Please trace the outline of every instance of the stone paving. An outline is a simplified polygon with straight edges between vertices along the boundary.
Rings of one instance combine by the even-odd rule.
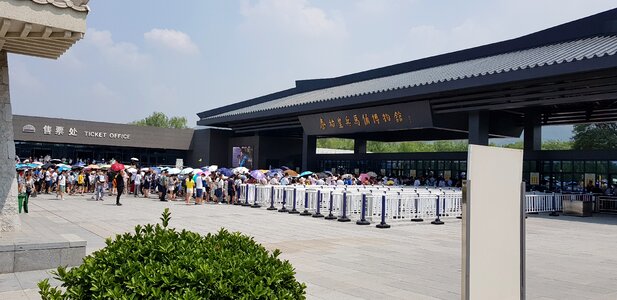
[[[104,238],[130,230],[137,224],[156,223],[165,207],[169,207],[172,214],[170,225],[206,234],[222,227],[250,235],[270,249],[278,248],[282,250],[282,258],[289,260],[297,270],[297,278],[307,284],[307,299],[460,299],[460,243],[461,221],[447,218],[445,225],[437,226],[427,223],[392,223],[391,229],[377,229],[373,225],[365,226],[287,214],[245,207],[225,205],[188,206],[180,202],[160,202],[154,198],[148,199],[125,196],[121,207],[114,206],[111,197],[102,202],[91,201],[89,196],[75,196],[60,200],[48,195],[42,195],[31,200],[29,215],[22,214],[23,230],[76,235],[87,240],[87,253],[104,247]],[[527,299],[617,299],[617,216],[602,216],[590,218],[532,215],[527,220]],[[50,276],[46,271],[0,274],[0,299],[37,299],[36,282]]]

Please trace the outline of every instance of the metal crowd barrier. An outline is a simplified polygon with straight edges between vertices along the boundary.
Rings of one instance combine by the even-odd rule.
[[[264,185],[242,184],[240,188],[239,199],[243,206],[262,207],[280,212],[344,222],[354,221],[361,226],[377,222],[379,228],[389,228],[388,223],[393,223],[407,221],[417,222],[432,220],[431,224],[443,224],[442,219],[461,218],[462,214],[462,193],[460,189],[453,188],[367,186],[349,186],[273,185]],[[543,213],[548,212],[555,216],[562,209],[562,200],[587,201],[593,201],[593,195],[583,194],[528,193],[525,197],[526,213]],[[611,206],[617,209],[617,197],[615,200],[605,201],[605,207]]]

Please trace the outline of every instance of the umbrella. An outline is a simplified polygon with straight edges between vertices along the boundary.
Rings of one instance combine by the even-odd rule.
[[[137,173],[137,169],[133,168],[129,168],[128,167],[127,172],[135,174],[133,173]]]
[[[347,178],[352,178],[353,177],[352,174],[345,174],[340,177],[344,179]]]
[[[145,172],[150,170],[150,168],[144,167],[145,168],[141,168],[141,170],[139,170]]]
[[[133,161],[139,161],[139,159],[134,157],[129,160]]]
[[[81,162],[76,162],[78,163],[74,164],[74,166],[78,166],[83,167],[86,165],[85,163],[80,161]]]
[[[309,171],[306,171],[302,172],[299,176],[301,177],[308,176],[313,174],[313,172]]]
[[[219,170],[218,168],[218,173],[222,174],[223,175],[228,177],[233,175],[233,174],[232,170],[231,170],[227,168],[220,168]]]
[[[17,165],[16,163],[16,168],[23,168],[27,165],[26,164],[18,163]]]
[[[283,170],[278,168],[274,168],[276,169],[272,169],[268,171],[268,174],[281,173],[283,173]]]
[[[125,169],[125,166],[123,164],[119,163],[115,163],[111,165],[111,170],[115,172],[119,172],[121,170]]]
[[[327,178],[328,176],[326,173],[322,172],[315,174],[320,178]]]
[[[157,167],[152,167],[151,170],[156,173],[158,174],[161,173],[161,169]]]
[[[101,168],[97,165],[92,164],[90,165],[89,165],[85,168],[90,169],[97,170]]]
[[[374,172],[370,171],[371,172],[367,172],[366,174],[371,177],[376,178],[377,176],[378,175]]]
[[[100,169],[105,170],[107,170],[111,168],[111,165],[107,164],[102,164],[104,165],[100,165]]]
[[[74,165],[70,168],[77,170],[77,169],[81,169],[84,167],[79,165]]]
[[[360,181],[364,181],[369,179],[371,177],[367,174],[365,173],[361,173],[363,174],[360,174],[358,178],[359,178]]]
[[[249,173],[250,176],[258,180],[265,178],[265,177],[264,173],[258,170],[254,170]]]
[[[172,168],[167,170],[170,175],[175,175],[180,174],[181,170],[177,168]]]
[[[211,172],[213,172],[217,171],[218,167],[217,165],[210,165],[212,166],[208,166],[208,170]]]
[[[56,167],[55,164],[47,163],[43,165],[40,167],[44,169],[54,168]]]
[[[36,161],[38,162],[34,162],[31,164],[42,165],[44,164],[41,162],[40,162]]]
[[[39,168],[40,166],[39,164],[31,163],[27,164],[28,167],[33,168]]]
[[[249,169],[245,167],[237,167],[232,170],[234,174],[245,174],[249,172]]]
[[[329,171],[326,171],[322,172],[330,176],[333,176],[333,173]]]
[[[189,167],[187,168],[186,168],[182,170],[181,170],[180,174],[186,175],[187,174],[193,173],[194,171],[194,169]]]
[[[298,173],[293,170],[289,169],[284,171],[285,174],[293,177],[297,177],[298,175]]]
[[[51,159],[50,162],[53,163],[60,163],[63,162],[59,159]]]
[[[68,166],[64,165],[63,166],[59,166],[57,169],[58,172],[61,172],[66,171],[72,169]]]
[[[290,168],[286,166],[281,166],[280,168],[285,171],[288,170],[290,170]]]

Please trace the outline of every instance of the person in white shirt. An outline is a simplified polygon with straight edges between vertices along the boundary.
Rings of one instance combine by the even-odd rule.
[[[415,181],[414,182],[414,187],[419,187],[421,184],[420,180],[418,180],[420,179],[416,177]]]
[[[269,185],[279,185],[278,174],[274,174],[272,178],[271,178],[269,183],[271,184]]]
[[[59,174],[61,175],[57,175],[57,193],[56,197],[60,196],[60,199],[63,200],[63,197],[66,190],[66,187],[67,179],[64,171],[63,171]]]
[[[195,196],[196,194],[195,203],[196,205],[200,205],[203,204],[203,198],[204,190],[203,181],[205,178],[205,173],[201,173],[201,174],[195,177]]]
[[[46,186],[45,189],[45,193],[48,194],[49,194],[50,189],[52,185],[51,172],[51,168],[46,171],[45,172],[44,178]]]
[[[139,195],[141,184],[142,176],[140,173],[136,173],[134,176],[133,180],[134,182],[134,197],[138,197]]]

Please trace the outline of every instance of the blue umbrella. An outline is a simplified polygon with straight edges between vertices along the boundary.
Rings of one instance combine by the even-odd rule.
[[[228,177],[233,176],[233,174],[232,170],[231,170],[227,168],[221,168],[217,170],[219,171],[218,172],[222,174],[223,175]]]
[[[280,168],[285,171],[291,169],[289,167],[285,166],[281,166]]]
[[[265,178],[265,174],[258,170],[254,170],[249,173],[251,177],[252,177],[258,180]]]
[[[309,171],[304,171],[306,172],[302,172],[299,176],[301,177],[308,176],[313,174],[313,172]]]
[[[281,169],[272,169],[267,172],[268,177],[269,176],[273,176],[275,174],[279,174],[279,176],[282,176],[282,173],[285,172]]]
[[[26,164],[19,163],[17,164],[16,165],[16,169],[18,169],[23,168],[27,166]]]
[[[60,166],[62,167],[58,167],[57,171],[60,172],[68,170],[72,169],[71,168],[66,166]]]
[[[151,170],[156,173],[159,174],[161,173],[161,169],[157,167],[152,167]]]

